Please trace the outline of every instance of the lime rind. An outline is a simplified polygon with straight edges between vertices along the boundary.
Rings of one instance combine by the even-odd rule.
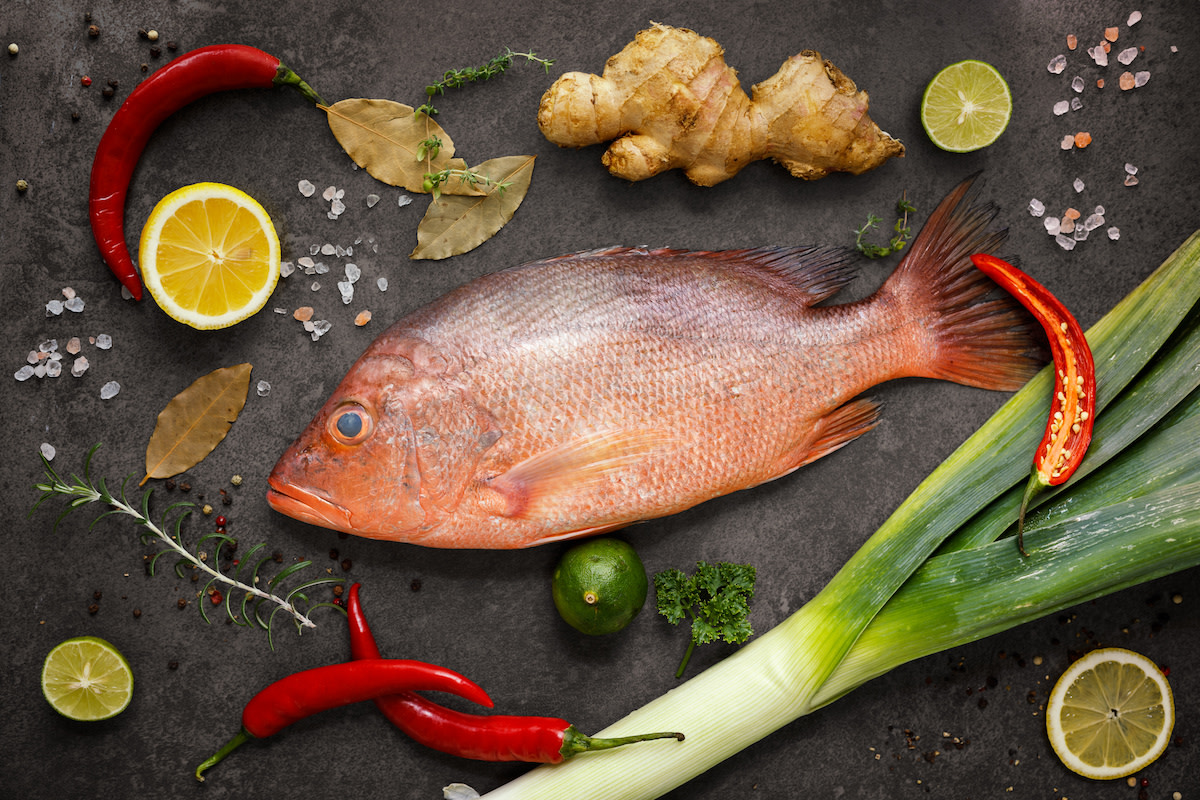
[[[1012,108],[1011,90],[1001,74],[991,64],[977,60],[964,60],[946,66],[926,85],[921,104],[921,122],[930,140],[941,149],[951,152],[973,152],[994,143],[1005,130],[1011,118]]]

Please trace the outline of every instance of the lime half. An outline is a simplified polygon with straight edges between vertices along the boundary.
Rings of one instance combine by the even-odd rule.
[[[42,688],[45,698],[56,711],[71,719],[82,721],[97,721],[115,716],[127,708],[132,696],[133,678],[130,666],[120,652],[110,643],[97,637],[85,636],[66,640],[53,648],[45,659],[42,675]]]
[[[600,538],[585,541],[570,548],[560,558],[553,575],[552,592],[555,605],[563,619],[579,631],[592,636],[616,632],[627,626],[642,608],[648,592],[648,581],[644,567],[633,547],[623,540],[612,538]]]
[[[1012,110],[1012,96],[1008,85],[999,72],[988,63],[977,60],[964,60],[945,67],[927,85],[921,102],[921,120],[929,138],[939,148],[953,152],[970,152],[990,145],[1004,132],[1010,119]]]
[[[1080,775],[1099,780],[1121,778],[1141,770],[1160,756],[1169,743],[1174,721],[1174,710],[1171,690],[1163,672],[1146,656],[1121,648],[1103,648],[1091,652],[1074,662],[1058,680],[1051,692],[1046,713],[1047,730],[1052,748],[1067,767]]]

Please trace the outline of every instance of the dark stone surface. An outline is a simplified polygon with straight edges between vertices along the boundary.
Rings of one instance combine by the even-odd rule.
[[[191,771],[237,729],[241,706],[262,686],[290,672],[346,658],[346,636],[339,614],[317,611],[318,629],[299,636],[281,624],[271,650],[263,633],[200,619],[196,584],[175,578],[168,563],[148,578],[134,526],[119,518],[88,528],[94,506],[54,526],[58,502],[29,517],[43,441],[56,446],[59,471],[79,471],[89,446],[102,441],[93,475],[137,480],[157,414],[171,397],[210,369],[248,361],[272,392],[250,398],[227,439],[185,479],[211,503],[228,490],[229,532],[335,574],[359,581],[384,654],[439,662],[479,680],[504,712],[557,715],[593,732],[669,688],[686,639],[648,609],[621,635],[587,640],[560,621],[551,602],[548,577],[559,546],[516,552],[445,552],[342,537],[272,513],[263,500],[267,473],[366,344],[391,320],[476,275],[525,260],[609,244],[652,244],[711,249],[814,242],[847,244],[870,212],[887,218],[902,191],[918,206],[918,225],[947,189],[978,169],[1011,232],[1008,250],[1091,326],[1197,228],[1199,21],[1193,3],[1146,2],[1140,24],[1125,27],[1132,6],[1102,3],[801,2],[788,4],[620,2],[429,5],[343,2],[8,2],[0,19],[0,35],[21,47],[17,57],[0,54],[0,246],[7,376],[45,339],[81,336],[91,367],[83,377],[0,382],[9,453],[3,462],[7,612],[0,623],[7,677],[0,688],[0,795],[27,798],[250,796],[434,798],[452,780],[491,790],[527,768],[459,761],[406,742],[368,703],[305,721],[272,741],[248,744],[197,785]],[[532,67],[441,98],[442,121],[469,162],[524,152],[538,156],[532,190],[510,225],[476,251],[440,263],[408,260],[426,198],[407,206],[343,156],[321,115],[288,91],[249,90],[205,98],[167,121],[150,142],[130,187],[126,231],[131,247],[156,200],[183,184],[209,179],[235,184],[263,202],[279,227],[286,260],[304,255],[312,243],[376,243],[355,253],[364,274],[355,302],[343,306],[329,276],[316,294],[300,276],[283,280],[264,312],[228,330],[202,334],[175,323],[152,303],[123,301],[90,236],[86,198],[91,157],[106,123],[137,82],[185,50],[222,41],[253,44],[281,57],[329,100],[372,96],[418,104],[425,85],[447,68],[481,63],[507,45],[557,58],[549,76]],[[1041,705],[1070,654],[1100,643],[1130,646],[1173,668],[1180,742],[1146,773],[1148,798],[1198,791],[1197,571],[1193,569],[900,668],[741,753],[669,795],[678,798],[772,797],[1133,798],[1125,780],[1099,785],[1067,773],[1046,744]],[[635,186],[613,179],[598,164],[602,148],[563,151],[542,139],[534,120],[539,95],[561,71],[596,71],[651,20],[689,27],[718,40],[747,87],[766,78],[795,51],[817,48],[871,94],[871,115],[909,151],[869,175],[802,183],[765,161],[713,190],[695,189],[676,172]],[[1005,400],[1005,395],[906,379],[873,390],[886,408],[878,430],[783,480],[627,532],[651,572],[704,559],[754,562],[761,572],[752,622],[763,633],[811,598],[925,476]],[[1008,78],[1016,100],[1013,120],[998,144],[970,156],[944,153],[930,146],[917,116],[923,87],[942,65],[965,58],[990,60]],[[62,638],[99,635],[121,647],[136,671],[137,691],[129,710],[109,722],[81,726],[55,716],[40,696],[37,679],[45,653]],[[1053,213],[1103,205],[1120,241],[1097,232],[1070,254],[1058,248],[1026,209],[1035,197]],[[1153,73],[1145,88],[1118,90],[1119,64],[1098,70],[1082,51],[1119,24],[1118,44],[1145,46],[1133,66]],[[317,343],[272,307],[314,306],[334,327]],[[344,188],[348,212],[331,222],[321,201],[298,194],[299,179]],[[68,285],[87,301],[83,313],[47,318],[42,308]],[[1051,112],[1076,73],[1086,79],[1082,110],[1058,118]],[[848,296],[870,292],[894,266],[867,262]],[[1083,129],[1095,138],[1086,151],[1060,151],[1061,136]],[[692,674],[732,652],[713,645],[695,654]],[[1045,66],[1058,52],[1070,55],[1066,72],[1052,76]],[[212,523],[194,517],[183,529],[192,542]],[[123,387],[116,399],[101,401],[99,387],[113,379]],[[1126,161],[1138,165],[1139,186],[1122,186]],[[100,332],[113,336],[111,351],[85,343]],[[159,30],[157,58],[139,28]],[[362,307],[375,313],[367,328],[351,324]],[[155,482],[155,509],[174,496]],[[100,92],[110,79],[119,83],[111,101]],[[88,38],[86,11],[101,34]]]

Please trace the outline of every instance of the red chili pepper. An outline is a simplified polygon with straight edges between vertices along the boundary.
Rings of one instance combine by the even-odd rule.
[[[265,738],[302,719],[322,711],[399,692],[418,689],[451,693],[488,707],[494,704],[481,687],[455,672],[438,666],[417,661],[380,659],[322,666],[292,674],[269,685],[252,698],[243,710],[241,730],[215,754],[197,768],[195,775],[202,782],[204,772],[250,738]]]
[[[499,715],[487,716],[464,713],[437,704],[413,692],[404,692],[375,699],[376,705],[393,724],[416,741],[435,750],[466,758],[487,761],[516,761],[536,763],[558,763],[580,753],[654,739],[672,738],[683,741],[683,734],[673,732],[614,738],[596,738],[585,735],[566,720],[550,717]],[[367,623],[358,598],[359,583],[350,588],[347,601],[352,659],[368,660],[381,658],[378,647]]]
[[[89,209],[93,234],[106,263],[135,299],[142,299],[143,288],[126,246],[123,226],[126,195],[138,159],[154,130],[175,111],[198,99],[214,92],[244,88],[267,88],[284,85],[293,86],[313,103],[324,104],[319,96],[279,59],[253,47],[238,45],[214,45],[186,53],[154,73],[133,90],[111,120],[97,147],[90,178]]]
[[[1048,336],[1056,372],[1054,396],[1044,435],[1034,458],[1034,467],[1025,491],[1019,514],[1017,542],[1021,555],[1028,555],[1023,546],[1023,526],[1026,509],[1033,495],[1045,487],[1059,485],[1068,480],[1081,463],[1091,439],[1096,407],[1096,383],[1093,356],[1082,328],[1067,308],[1043,286],[1014,266],[991,255],[978,254],[970,256],[976,266],[1017,298],[1038,320]]]

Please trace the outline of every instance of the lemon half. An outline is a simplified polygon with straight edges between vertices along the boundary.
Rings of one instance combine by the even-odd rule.
[[[1046,716],[1047,730],[1052,748],[1068,768],[1085,777],[1102,780],[1125,777],[1147,766],[1161,755],[1170,740],[1174,719],[1172,692],[1163,672],[1146,656],[1121,648],[1102,648],[1090,652],[1072,664],[1057,681],[1050,695]]]
[[[258,202],[236,187],[209,182],[185,186],[167,195],[156,205],[143,228],[139,251],[139,265],[145,285],[160,307],[173,318],[200,330],[226,328],[253,315],[266,304],[280,276],[280,240],[268,214]]]

